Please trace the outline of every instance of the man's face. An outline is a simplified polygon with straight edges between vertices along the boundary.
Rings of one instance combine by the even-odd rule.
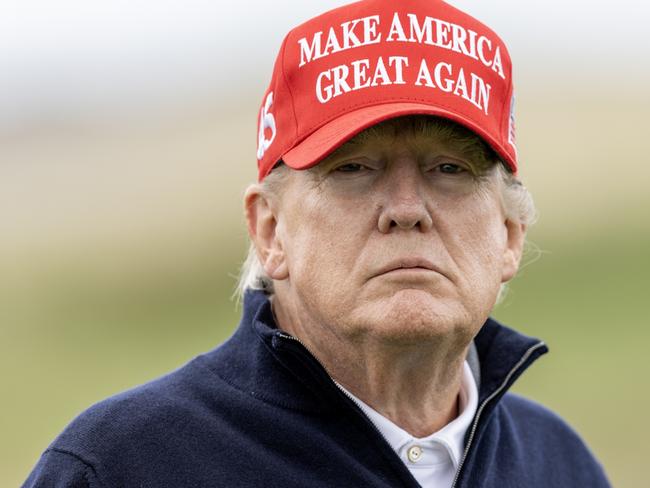
[[[407,130],[381,132],[358,137],[308,171],[291,171],[276,212],[276,237],[287,272],[286,278],[275,282],[276,299],[297,309],[302,320],[318,323],[343,338],[371,336],[379,340],[409,342],[454,337],[465,342],[476,333],[493,307],[501,283],[511,278],[517,267],[522,236],[513,236],[513,229],[522,229],[504,218],[496,174],[493,168],[479,177],[475,164],[459,146],[440,136]]]

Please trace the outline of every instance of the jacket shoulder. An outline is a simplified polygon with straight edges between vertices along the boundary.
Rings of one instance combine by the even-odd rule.
[[[102,486],[96,477],[94,469],[81,458],[74,454],[53,448],[50,448],[43,453],[39,462],[22,486],[24,488],[93,488]]]
[[[557,414],[543,405],[539,403],[514,393],[507,393],[500,402],[507,419],[516,427],[519,434],[528,438],[543,436],[552,436],[558,440],[562,439],[561,445],[568,444],[572,447],[584,444],[574,429],[563,419]]]
[[[52,443],[37,464],[32,475],[36,472],[46,473],[54,468],[53,473],[65,471],[52,461],[63,462],[70,472],[82,473],[95,472],[100,474],[112,471],[115,466],[126,467],[136,460],[152,457],[162,449],[181,444],[191,438],[194,434],[209,417],[214,415],[214,405],[222,396],[224,383],[202,365],[200,356],[175,371],[157,379],[99,402],[79,414]]]
[[[202,366],[198,357],[176,370],[152,381],[110,397],[95,404],[77,416],[54,442],[53,446],[65,448],[73,444],[89,447],[92,442],[101,439],[101,444],[109,444],[108,439],[116,441],[121,437],[133,443],[133,434],[143,434],[145,430],[168,429],[173,425],[175,419],[188,414],[199,415],[206,405],[215,395],[215,386],[221,386],[219,379]]]
[[[574,479],[576,483],[589,483],[581,486],[605,487],[610,486],[602,466],[584,442],[572,427],[558,415],[543,405],[513,393],[507,393],[501,401],[499,414],[501,434],[513,440],[529,460],[531,469],[542,466],[553,477],[568,479]],[[557,486],[566,486],[558,482]]]

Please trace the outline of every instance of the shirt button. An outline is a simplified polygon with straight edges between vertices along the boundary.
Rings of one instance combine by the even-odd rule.
[[[410,447],[407,452],[407,456],[410,462],[414,463],[418,462],[421,458],[423,453],[421,447],[416,445],[413,445],[415,446]]]

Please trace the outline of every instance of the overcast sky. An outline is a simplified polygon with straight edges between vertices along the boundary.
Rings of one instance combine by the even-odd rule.
[[[53,116],[97,111],[119,111],[127,107],[182,102],[183,97],[215,94],[230,99],[242,89],[263,90],[269,78],[276,51],[287,30],[317,13],[348,2],[333,0],[220,1],[216,0],[0,0],[0,126],[36,121]],[[557,84],[566,79],[578,79],[607,86],[616,81],[619,88],[639,80],[650,80],[650,3],[640,0],[620,0],[613,2],[578,0],[548,0],[541,2],[514,0],[450,0],[452,4],[471,13],[492,27],[510,45],[517,78],[531,77],[541,82]]]

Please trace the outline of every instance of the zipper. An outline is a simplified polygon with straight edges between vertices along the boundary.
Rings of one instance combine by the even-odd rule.
[[[455,488],[457,484],[460,474],[466,460],[474,438],[481,415],[486,406],[490,402],[501,392],[505,389],[511,378],[522,366],[525,363],[535,350],[545,346],[545,343],[542,341],[530,347],[516,364],[509,372],[500,386],[490,395],[485,399],[478,409],[472,425],[469,438],[454,478],[451,488]]]
[[[278,336],[286,340],[290,340],[296,342],[301,345],[316,363],[321,366],[322,369],[337,388],[337,390],[353,403],[357,410],[361,415],[372,427],[379,436],[390,448],[392,452],[394,452],[390,444],[384,435],[379,429],[374,421],[360,408],[355,399],[337,383],[333,378],[325,366],[320,362],[306,345],[297,337],[281,332],[277,332]],[[413,477],[413,481],[417,484],[417,482]],[[402,462],[401,459],[397,458]]]

